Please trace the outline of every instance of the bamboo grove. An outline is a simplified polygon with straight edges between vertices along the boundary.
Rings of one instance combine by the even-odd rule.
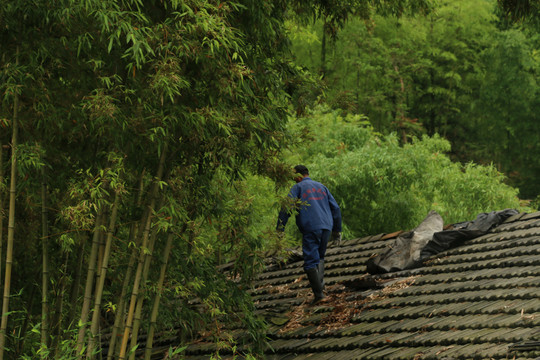
[[[73,358],[92,357],[101,350],[101,358],[133,359],[135,347],[151,356],[154,332],[168,330],[180,332],[182,339],[224,313],[243,324],[250,336],[261,341],[262,323],[250,314],[250,301],[236,283],[227,280],[215,268],[219,264],[212,248],[199,241],[201,227],[213,219],[218,224],[222,215],[216,205],[222,193],[246,171],[279,177],[285,167],[276,162],[286,117],[287,97],[283,83],[298,75],[281,54],[285,44],[283,25],[284,4],[279,2],[157,1],[4,1],[0,6],[1,68],[0,157],[0,233],[2,240],[3,303],[0,336],[0,358]],[[241,281],[248,281],[258,262],[258,240],[240,235],[245,224],[237,220],[235,238],[222,237],[223,246],[250,255],[235,269]],[[196,297],[203,298],[203,312],[191,310],[187,302]],[[237,210],[249,213],[249,199],[238,199]],[[140,333],[150,334],[143,345],[137,340]]]

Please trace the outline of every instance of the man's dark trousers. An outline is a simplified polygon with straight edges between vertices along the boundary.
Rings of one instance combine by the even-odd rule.
[[[320,261],[324,259],[329,239],[330,239],[331,231],[329,230],[315,230],[315,231],[303,234],[303,244],[302,244],[304,263],[304,270],[317,267]]]

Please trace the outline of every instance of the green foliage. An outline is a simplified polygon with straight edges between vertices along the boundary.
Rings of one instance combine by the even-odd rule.
[[[47,183],[46,206],[50,233],[51,275],[56,297],[51,297],[51,306],[59,309],[53,313],[60,329],[76,326],[80,304],[80,270],[87,268],[89,247],[82,241],[90,235],[102,210],[108,220],[115,191],[122,195],[112,247],[108,284],[102,302],[115,308],[132,250],[147,255],[161,250],[168,231],[175,234],[171,268],[182,272],[170,271],[175,286],[181,289],[183,306],[174,305],[168,319],[157,325],[160,330],[174,322],[196,332],[219,321],[237,321],[256,344],[263,344],[264,323],[253,314],[253,304],[244,291],[262,265],[270,221],[269,203],[257,195],[260,181],[271,187],[266,175],[282,180],[284,172],[279,153],[288,136],[285,131],[290,100],[301,96],[305,74],[288,59],[284,22],[288,10],[285,3],[266,1],[122,1],[43,1],[23,2],[7,0],[0,4],[0,44],[1,144],[9,144],[15,110],[19,116],[19,176],[18,201],[26,206],[17,208],[13,288],[21,288],[34,278],[41,248],[41,183]],[[162,204],[150,210],[153,218],[150,228],[158,239],[154,250],[139,243],[143,217],[150,203]],[[235,256],[244,259],[233,269],[241,283],[226,278],[216,267]],[[163,176],[158,183],[158,200],[151,193],[161,154],[165,154]],[[188,302],[197,296],[208,311],[202,317]],[[33,299],[27,295],[12,304],[17,309]],[[143,284],[143,294],[148,301],[153,287]],[[150,267],[149,281],[156,279],[158,266]],[[39,308],[27,310],[33,319],[39,318]],[[227,287],[234,296],[221,292]],[[20,104],[14,110],[16,94]],[[225,336],[216,341],[231,341]],[[105,224],[96,229],[103,233]]]
[[[432,7],[432,2],[428,0],[406,0],[402,1],[388,0],[365,1],[361,0],[348,0],[344,1],[340,0],[318,0],[310,2],[296,0],[292,2],[292,6],[298,17],[304,21],[310,21],[313,19],[322,19],[325,23],[325,31],[334,37],[336,37],[339,31],[351,17],[356,16],[365,19],[369,19],[377,13],[387,16],[401,16],[405,14],[427,13]]]
[[[498,167],[508,173],[512,183],[519,187],[523,198],[532,199],[540,192],[540,186],[537,180],[540,169],[540,163],[535,155],[540,149],[540,120],[536,111],[540,89],[540,59],[538,58],[537,41],[527,38],[523,33],[516,30],[509,30],[498,34],[492,47],[484,53],[485,62],[488,64],[481,88],[481,95],[475,103],[474,111],[476,126],[477,148],[474,153],[476,158],[481,159],[491,158]],[[489,133],[488,137],[482,134]]]
[[[40,358],[53,358],[59,360],[75,360],[77,357],[73,350],[76,346],[76,333],[72,330],[63,334],[63,339],[59,343],[58,348],[54,349],[48,348],[49,347],[36,348],[32,345],[40,342],[40,335],[39,328],[41,324],[38,323],[25,335],[26,341],[30,344],[28,353],[22,353],[19,358],[22,360],[32,360]]]
[[[479,53],[489,42],[489,32],[496,30],[490,23],[494,17],[489,13],[493,6],[486,2],[446,2],[442,1],[425,17],[417,16],[405,16],[399,19],[376,16],[370,22],[354,17],[343,28],[327,52],[327,66],[326,79],[329,88],[327,92],[329,103],[338,108],[367,115],[379,131],[393,131],[401,127],[415,135],[418,131],[405,128],[416,122],[424,124],[431,135],[437,132],[445,134],[461,124],[449,120],[456,118],[467,104],[469,94],[471,90],[471,79],[479,70]],[[295,38],[293,43],[298,62],[314,69],[319,68],[318,48],[320,44],[313,41],[306,42],[301,38]],[[320,23],[310,28],[321,39]]]
[[[454,162],[451,166],[440,168],[436,184],[441,186],[435,193],[433,208],[443,215],[444,220],[448,223],[455,223],[474,219],[476,214],[509,208],[521,209],[520,204],[517,198],[518,191],[504,184],[505,177],[493,165],[483,166],[470,163],[463,166]]]
[[[264,333],[265,322],[254,314],[254,306],[251,298],[246,292],[255,276],[263,267],[266,253],[270,249],[279,250],[280,245],[274,231],[277,211],[272,180],[255,174],[232,182],[223,171],[217,171],[205,192],[209,208],[188,225],[189,229],[175,246],[174,257],[178,257],[171,274],[171,285],[175,290],[175,302],[180,300],[182,305],[172,305],[176,311],[166,316],[167,320],[161,326],[167,328],[168,321],[181,328],[186,340],[198,333],[213,333],[211,338],[222,352],[226,350],[240,355],[237,346],[248,343],[253,353],[258,354],[266,344]],[[245,329],[245,336],[236,339],[231,333],[228,324]],[[181,178],[175,176],[176,181],[170,184],[170,190],[176,193],[182,185],[178,182]],[[231,260],[237,260],[225,269],[227,273],[216,272],[216,268],[229,264]],[[174,214],[167,212],[163,214],[167,219]],[[191,202],[193,198],[186,198],[186,202]],[[173,225],[172,231],[178,231]],[[192,302],[196,298],[201,302]]]
[[[295,160],[306,163],[313,177],[327,185],[342,207],[347,238],[414,228],[430,210],[437,210],[448,224],[474,219],[478,213],[510,208],[520,208],[516,190],[503,184],[504,176],[491,166],[481,166],[472,164],[462,165],[452,162],[447,155],[450,150],[450,143],[438,136],[415,139],[412,143],[401,146],[396,136],[392,134],[384,136],[375,133],[370,127],[362,126],[359,117],[357,123],[350,118],[342,118],[334,111],[319,109],[310,115],[311,120],[299,119],[295,121],[306,125],[313,140],[306,142]],[[324,127],[338,130],[318,131]]]
[[[351,16],[338,32],[336,38],[324,44],[323,21],[303,25],[294,22],[295,32],[291,38],[296,61],[316,73],[324,66],[325,98],[332,108],[351,113],[366,115],[377,131],[387,134],[395,131],[403,144],[425,133],[431,136],[439,134],[452,142],[451,157],[466,163],[472,161],[484,164],[492,164],[509,178],[507,182],[520,188],[520,197],[534,199],[539,190],[534,177],[538,175],[539,162],[534,157],[538,142],[537,119],[533,111],[538,91],[538,37],[536,31],[522,27],[512,30],[502,30],[497,25],[497,4],[493,1],[437,1],[425,16],[404,15],[399,18],[376,16],[366,21],[362,16]],[[524,8],[511,2],[498,2],[512,16],[518,13],[533,14],[535,7],[525,1]]]
[[[519,1],[513,0],[498,0],[497,2],[499,11],[500,11],[502,19],[508,25],[515,23],[523,23],[521,22],[529,23],[537,27],[540,25],[540,19],[539,15],[540,11],[540,5],[537,1],[531,0],[523,0]]]

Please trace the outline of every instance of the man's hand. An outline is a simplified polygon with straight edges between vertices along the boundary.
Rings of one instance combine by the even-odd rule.
[[[342,233],[340,232],[334,231],[336,232],[332,232],[332,238],[331,240],[333,245],[339,247],[341,244],[342,237]]]

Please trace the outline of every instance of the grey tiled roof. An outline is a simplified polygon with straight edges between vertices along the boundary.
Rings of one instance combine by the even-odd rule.
[[[258,313],[264,316],[270,324],[268,332],[271,348],[267,350],[266,358],[271,360],[302,359],[540,359],[540,212],[515,215],[483,236],[475,238],[430,259],[419,268],[380,275],[366,274],[366,261],[373,255],[379,253],[392,243],[397,234],[388,235],[382,234],[343,242],[341,247],[330,247],[327,252],[325,273],[327,300],[320,305],[310,306],[312,295],[302,269],[302,260],[268,266],[266,270],[259,278],[252,294]],[[209,344],[200,343],[186,348],[186,358],[204,358],[213,347]]]

